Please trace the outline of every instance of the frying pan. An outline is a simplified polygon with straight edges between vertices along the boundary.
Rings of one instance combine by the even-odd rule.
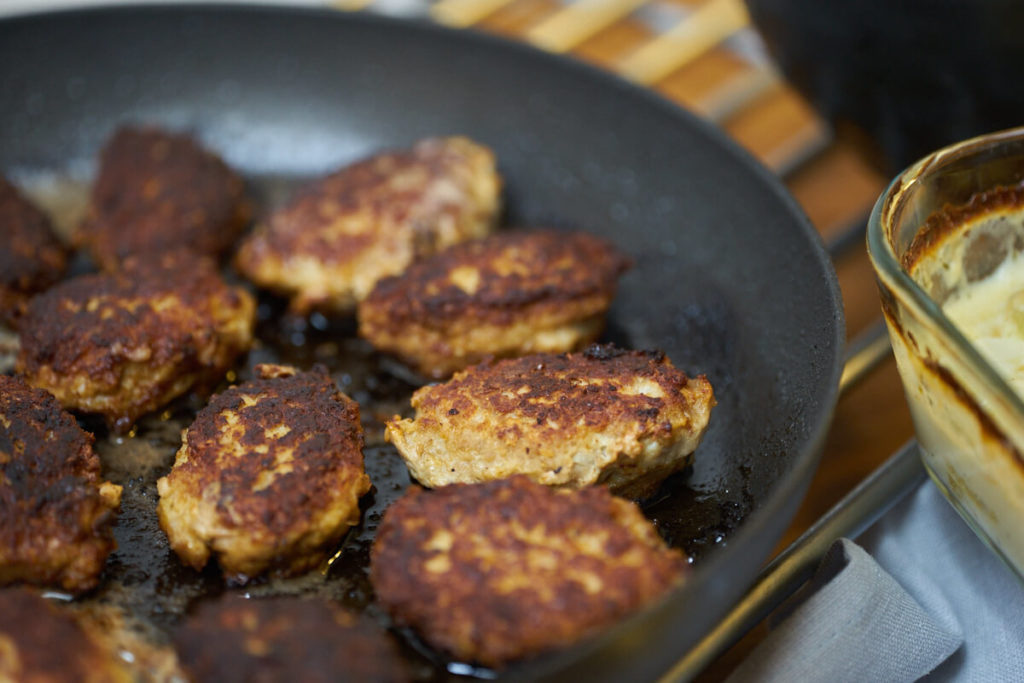
[[[191,131],[252,179],[309,177],[379,149],[400,146],[430,135],[466,134],[493,147],[506,180],[506,224],[574,226],[608,237],[636,258],[636,267],[622,279],[605,338],[633,348],[661,348],[687,372],[707,374],[719,402],[691,473],[673,479],[644,508],[667,539],[696,557],[691,580],[663,600],[585,643],[506,671],[508,678],[653,679],[663,672],[724,614],[744,591],[790,520],[809,483],[837,396],[844,328],[836,277],[816,233],[778,181],[713,127],[658,97],[595,69],[484,35],[374,17],[296,8],[145,6],[48,14],[0,20],[0,167],[13,174],[89,168],[101,144],[120,122],[145,121]]]

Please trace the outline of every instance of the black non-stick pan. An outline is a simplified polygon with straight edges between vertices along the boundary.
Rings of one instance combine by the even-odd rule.
[[[250,178],[257,195],[279,179],[309,177],[381,148],[401,146],[430,135],[466,134],[493,147],[506,179],[506,224],[578,227],[608,237],[635,257],[636,267],[623,278],[605,338],[634,348],[661,348],[684,370],[709,376],[719,402],[692,471],[671,480],[645,508],[667,539],[696,558],[690,582],[658,604],[580,646],[509,670],[509,678],[578,676],[577,680],[643,680],[655,678],[715,623],[746,588],[787,525],[805,491],[836,400],[844,331],[837,280],[817,235],[779,182],[716,129],[657,97],[591,68],[487,36],[372,17],[296,9],[191,6],[102,9],[0,20],[0,168],[20,179],[46,172],[88,173],[100,145],[119,123],[144,121],[192,131]],[[161,569],[159,590],[136,602],[172,623],[177,615],[157,603],[178,589],[192,596],[205,579]],[[320,349],[352,350],[351,325],[335,323],[315,331]],[[389,364],[369,354],[373,386],[350,389],[371,402],[382,382],[402,385]],[[107,570],[124,581],[136,538],[122,529],[119,550]],[[358,543],[337,571],[353,573],[347,580],[366,584]],[[151,565],[141,564],[126,574],[142,592],[153,581]],[[366,453],[372,476],[393,453],[378,443]],[[364,512],[364,541],[380,510]],[[160,555],[165,564],[177,562],[164,548],[136,554]],[[263,325],[274,326],[274,302],[267,302]],[[346,338],[334,346],[324,344],[333,334]],[[377,508],[387,501],[378,482]]]

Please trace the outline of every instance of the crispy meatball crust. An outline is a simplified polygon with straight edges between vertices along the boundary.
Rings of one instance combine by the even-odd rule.
[[[347,312],[368,295],[379,278],[401,272],[413,261],[461,241],[484,236],[492,230],[499,209],[501,184],[492,151],[464,137],[423,140],[409,150],[383,153],[337,171],[300,192],[292,202],[272,215],[267,224],[259,226],[243,243],[236,257],[237,269],[258,285],[289,295],[293,309],[302,313],[314,308]]]
[[[86,216],[77,229],[75,241],[88,249],[97,263],[104,269],[113,270],[129,255],[156,253],[184,247],[198,254],[216,257],[228,249],[248,222],[251,213],[244,197],[244,182],[219,157],[204,149],[191,137],[154,128],[123,127],[117,130],[101,153],[99,169]]]
[[[93,440],[48,392],[30,387],[19,379],[0,375],[0,541],[0,584],[26,582],[79,593],[97,586],[107,555],[115,548],[112,527],[120,501],[121,487],[100,479],[100,461],[92,449]]]
[[[358,308],[359,333],[378,349],[396,354],[426,376],[441,378],[491,357],[507,357],[541,352],[556,353],[579,349],[595,340],[603,330],[605,314],[615,294],[618,277],[629,267],[630,261],[609,242],[585,233],[540,230],[500,233],[484,239],[456,245],[409,267],[402,275],[382,279]]]
[[[323,367],[304,373],[285,366],[258,365],[259,378],[231,388],[213,398],[186,432],[171,472],[158,481],[160,523],[177,555],[188,565],[200,570],[214,552],[224,573],[237,583],[271,570],[280,575],[299,573],[321,565],[349,528],[359,521],[358,499],[372,486],[363,466],[363,436],[357,404],[339,391]]]
[[[371,553],[371,579],[378,599],[398,623],[414,628],[430,645],[461,660],[496,666],[570,644],[614,622],[664,593],[682,579],[688,563],[681,553],[668,547],[634,504],[611,495],[603,486],[576,491],[551,489],[519,476],[508,479],[477,484],[457,484],[429,491],[414,486],[386,511]]]
[[[46,215],[26,199],[17,189],[0,175],[0,321],[16,328],[18,320],[24,313],[29,299],[35,294],[44,290],[59,280],[67,267],[67,255],[64,247],[57,238]]]
[[[290,597],[247,599],[232,595],[216,601],[205,602],[188,617],[175,635],[176,646],[183,665],[195,683],[282,683],[294,681],[331,683],[398,682],[410,679],[389,636],[368,618],[355,615],[330,602]]]
[[[651,494],[665,477],[688,466],[706,428],[714,402],[712,387],[704,376],[690,378],[660,352],[626,351],[596,344],[580,354],[538,354],[478,365],[456,374],[449,382],[420,388],[412,396],[415,419],[393,418],[387,425],[387,438],[396,446],[416,480],[429,487],[490,480],[521,473],[542,484],[573,488],[606,483],[618,494],[638,499]]]
[[[0,681],[42,683],[129,683],[134,680],[114,652],[107,649],[68,611],[58,607],[29,590],[16,588],[0,590]]]
[[[210,260],[181,251],[128,259],[117,273],[84,275],[64,282],[32,300],[19,328],[21,347],[16,367],[31,384],[51,391],[66,408],[103,415],[112,428],[125,432],[138,417],[158,408],[192,388],[215,383],[251,345],[255,314],[255,300],[242,288],[227,286]]]

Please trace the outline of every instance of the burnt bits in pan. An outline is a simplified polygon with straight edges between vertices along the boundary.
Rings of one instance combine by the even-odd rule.
[[[157,511],[172,548],[186,564],[201,570],[213,554],[225,576],[241,583],[267,572],[283,575],[297,574],[323,564],[349,528],[359,522],[359,498],[369,491],[371,485],[363,467],[363,435],[357,404],[340,392],[323,367],[305,373],[286,366],[262,365],[256,367],[257,378],[229,389],[214,397],[185,433],[171,472],[157,482],[160,500]]]
[[[33,385],[50,391],[68,409],[102,416],[111,428],[124,433],[140,417],[194,388],[215,385],[251,345],[255,311],[255,300],[244,289],[227,285],[211,261],[183,250],[129,259],[114,273],[88,274],[66,280],[31,301],[19,329],[21,346],[16,369]]]
[[[456,245],[410,266],[402,275],[381,279],[368,297],[358,307],[359,333],[380,350],[395,354],[427,377],[441,378],[491,357],[499,358],[544,352],[555,353],[576,350],[596,340],[604,328],[605,315],[615,295],[618,277],[630,266],[630,260],[607,241],[587,233],[546,230],[523,230],[498,233],[489,237]]]
[[[93,437],[82,429],[48,392],[30,387],[19,379],[0,375],[0,584],[27,582],[79,594],[97,586],[107,557],[115,546],[112,530],[121,495],[121,487],[103,480],[100,475],[100,462],[93,449]]]
[[[170,249],[186,249],[198,255],[218,257],[230,247],[249,221],[250,210],[243,193],[244,182],[216,155],[204,149],[188,135],[151,128],[124,127],[117,130],[102,151],[97,178],[92,189],[87,214],[75,232],[75,243],[88,249],[96,263],[106,270],[115,270],[127,256],[159,254]]]
[[[462,137],[425,139],[410,149],[379,154],[344,168],[299,191],[290,203],[278,210],[244,240],[236,256],[237,268],[257,285],[288,296],[293,310],[302,313],[312,310],[351,311],[359,301],[366,297],[380,278],[402,272],[411,262],[458,242],[483,236],[493,231],[500,205],[501,178],[497,174],[494,155],[489,149]]]
[[[521,476],[480,484],[457,484],[427,491],[414,486],[387,510],[372,551],[371,577],[378,599],[399,625],[409,626],[434,647],[460,660],[497,667],[575,642],[611,624],[666,592],[684,578],[688,560],[677,550],[669,549],[636,505],[611,495],[605,487],[591,487],[577,491],[552,489]]]

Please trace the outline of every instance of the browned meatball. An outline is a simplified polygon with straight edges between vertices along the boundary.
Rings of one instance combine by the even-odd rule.
[[[216,257],[228,249],[248,222],[250,212],[244,197],[244,182],[217,156],[203,148],[189,136],[153,128],[124,127],[116,131],[101,153],[99,169],[87,214],[76,233],[76,242],[88,248],[96,262],[106,270],[116,269],[126,256],[184,248],[199,254]]]
[[[681,580],[688,565],[682,553],[668,548],[635,504],[612,496],[604,486],[575,491],[552,489],[519,477],[480,484],[457,484],[429,491],[413,487],[386,511],[371,554],[371,577],[377,598],[399,624],[411,626],[430,645],[461,660],[496,666],[573,643],[618,620],[666,592]]]
[[[130,683],[134,680],[116,654],[79,623],[74,615],[26,589],[0,589],[0,681],[7,683]]]
[[[415,479],[427,486],[484,481],[522,473],[545,485],[577,488],[597,483],[608,484],[615,492],[638,499],[653,493],[664,478],[688,466],[708,425],[714,400],[711,386],[704,376],[690,378],[660,352],[626,351],[596,344],[580,354],[538,354],[478,365],[456,374],[449,382],[420,388],[412,397],[415,419],[393,418],[387,425],[387,438],[397,447]]]
[[[96,587],[107,556],[115,547],[112,529],[121,494],[121,487],[102,480],[100,476],[100,462],[92,448],[93,440],[48,392],[30,387],[19,379],[0,375],[0,584],[27,582],[77,593]]]
[[[187,618],[175,637],[180,660],[194,683],[270,683],[300,681],[307,683],[386,683],[410,680],[396,649],[386,633],[367,618],[354,615],[332,603],[292,597],[245,599],[239,596],[229,596],[219,600],[204,603]]]
[[[66,269],[67,257],[65,249],[55,235],[49,220],[46,215],[27,200],[17,189],[0,175],[0,321],[16,327],[19,318],[23,315],[29,299],[58,281]]]
[[[413,261],[455,243],[490,233],[499,209],[500,180],[492,151],[463,137],[424,140],[409,150],[384,153],[339,170],[300,192],[291,203],[271,216],[267,224],[259,226],[242,244],[235,262],[240,271],[258,285],[289,295],[293,309],[302,312],[315,308],[347,312],[368,295],[379,278],[401,272]]]
[[[614,298],[618,276],[628,268],[629,260],[607,241],[585,233],[535,230],[500,233],[480,240],[459,244],[410,266],[402,275],[381,279],[369,297],[358,305],[359,333],[378,349],[396,354],[422,373],[438,379],[490,357],[506,357],[541,352],[557,353],[576,350],[594,341],[603,330],[606,311]]]
[[[181,251],[129,259],[118,273],[83,275],[64,282],[32,300],[19,328],[21,348],[16,367],[32,385],[50,390],[66,408],[103,415],[112,427],[123,432],[140,416],[158,408],[196,386],[215,383],[251,345],[256,302],[245,290],[227,285],[211,261]]]
[[[304,373],[284,366],[259,365],[259,377],[215,396],[186,432],[171,473],[158,481],[160,522],[174,550],[185,563],[200,570],[214,553],[225,575],[239,582],[271,570],[279,574],[292,574],[311,569],[324,562],[349,528],[359,521],[358,500],[372,485],[363,468],[363,437],[357,404],[339,391],[323,367]]]

